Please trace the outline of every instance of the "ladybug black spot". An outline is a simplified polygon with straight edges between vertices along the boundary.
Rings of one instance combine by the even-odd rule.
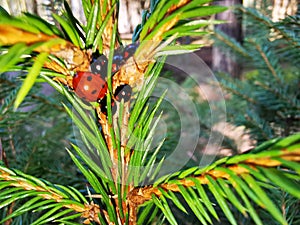
[[[94,90],[90,93],[93,95],[97,93],[97,90]]]
[[[87,81],[92,81],[93,77],[92,79],[92,76],[88,76],[87,79]]]

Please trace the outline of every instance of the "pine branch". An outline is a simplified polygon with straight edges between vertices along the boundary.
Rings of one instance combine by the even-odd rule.
[[[254,139],[260,143],[276,136],[287,136],[299,131],[295,127],[298,122],[296,112],[299,107],[298,90],[297,86],[298,82],[298,77],[297,72],[300,58],[297,50],[299,41],[297,35],[299,28],[294,21],[298,16],[292,17],[284,21],[274,22],[258,10],[243,7],[238,9],[245,13],[246,17],[243,21],[245,24],[247,32],[243,42],[243,47],[238,45],[225,35],[220,37],[223,42],[217,43],[242,57],[237,57],[238,62],[243,63],[245,69],[244,80],[235,80],[224,78],[226,76],[222,75],[221,86],[228,92],[233,94],[231,100],[226,103],[233,106],[233,111],[232,120],[235,124],[245,126]],[[245,107],[239,109],[234,106],[237,101],[242,99]],[[244,48],[249,57],[244,57],[241,53]],[[279,26],[289,37],[277,30]]]
[[[275,79],[275,80],[281,84],[282,84],[282,79],[281,81],[280,74],[276,71],[278,71],[277,68],[274,67],[279,64],[276,62],[272,63],[269,59],[273,59],[268,57],[266,52],[262,49],[260,45],[259,45],[253,40],[249,40],[250,44],[254,45],[254,46],[258,52],[261,56],[268,69],[271,73],[271,74]]]
[[[25,201],[22,206],[12,212],[0,222],[2,223],[25,212],[34,211],[38,212],[47,209],[55,209],[55,211],[50,211],[42,216],[32,224],[37,224],[49,222],[69,222],[79,217],[84,218],[84,224],[89,224],[93,221],[101,225],[105,217],[107,221],[109,221],[111,216],[105,209],[101,209],[100,206],[92,201],[89,203],[85,197],[80,192],[73,188],[60,185],[54,185],[48,182],[42,181],[29,175],[24,174],[17,170],[11,170],[0,165],[0,180],[2,183],[0,197],[3,200],[0,204],[0,208],[2,208],[17,201]],[[63,213],[55,214],[55,212],[60,209]],[[102,218],[99,213],[105,216]],[[73,213],[70,217],[69,213]],[[6,196],[8,192],[10,195]],[[89,196],[93,198],[93,195]],[[101,196],[102,199],[105,196]],[[68,210],[64,210],[65,207]],[[21,189],[25,191],[20,191]]]
[[[253,19],[260,24],[262,24],[264,25],[271,30],[272,29],[274,29],[277,34],[278,32],[278,36],[281,36],[296,48],[299,48],[300,46],[299,38],[297,38],[297,36],[293,30],[291,29],[287,29],[287,27],[285,26],[281,26],[282,22],[278,22],[276,23],[272,22],[272,20],[258,11],[254,9],[242,7],[237,8],[246,15],[250,16]]]
[[[299,172],[300,152],[299,140],[300,136],[299,134],[278,141],[270,146],[266,144],[258,147],[252,152],[240,155],[224,158],[205,168],[192,168],[172,175],[168,175],[160,179],[152,186],[138,187],[132,190],[127,196],[132,205],[141,205],[148,201],[152,201],[156,198],[161,198],[168,197],[175,202],[174,197],[166,193],[174,192],[178,192],[184,195],[183,192],[191,187],[198,189],[204,185],[214,185],[217,189],[217,182],[225,182],[224,186],[228,181],[236,190],[243,189],[244,193],[256,202],[259,206],[264,208],[270,212],[275,218],[285,224],[284,220],[277,210],[273,206],[270,199],[266,196],[262,189],[263,185],[268,183],[277,185],[298,198],[300,197],[297,185],[295,182],[300,180]],[[254,188],[261,191],[256,193],[257,197],[252,196],[246,191],[251,189],[240,182],[243,180],[249,185],[258,186]],[[239,208],[240,204],[231,191],[230,195],[223,195]],[[226,216],[231,220],[230,212],[226,212],[226,208],[222,208]],[[254,220],[258,220],[256,213],[249,211]],[[195,199],[191,197],[189,202],[187,195],[186,200],[190,206]],[[194,213],[200,217],[203,212],[195,209]],[[218,196],[222,199],[221,195],[221,190],[215,189]],[[245,214],[244,207],[250,207],[241,205],[241,211]],[[266,203],[259,200],[257,198],[265,199]],[[285,168],[289,168],[291,171],[285,171]],[[169,223],[174,224],[169,217]],[[231,223],[235,224],[234,218]],[[223,203],[219,202],[221,208]],[[225,186],[224,191],[229,187]],[[284,167],[277,170],[278,167]],[[166,207],[164,210],[169,211]],[[293,176],[291,170],[294,171]],[[274,143],[274,141],[269,142]]]
[[[219,41],[215,44],[219,44],[218,43],[219,42],[223,43],[218,45],[223,46],[225,44],[231,52],[232,51],[233,51],[245,58],[251,58],[251,56],[247,50],[238,42],[234,39],[235,38],[230,37],[223,32],[219,30],[217,30],[211,35],[214,37]]]
[[[27,200],[27,203],[13,212],[0,222],[2,223],[9,219],[27,211],[34,209],[38,211],[42,210],[47,204],[49,208],[65,208],[71,210],[63,211],[67,213],[72,212],[77,213],[88,220],[99,220],[97,216],[100,207],[96,205],[93,202],[89,203],[82,194],[74,189],[58,185],[56,186],[49,183],[46,183],[31,176],[24,174],[17,170],[13,171],[1,166],[0,167],[1,190],[2,190],[0,197],[3,200],[0,206],[2,208],[18,200],[24,199],[28,197],[33,196],[32,200]],[[51,221],[59,219],[63,220],[65,214],[61,214],[60,217],[56,216],[52,218],[48,215],[47,217],[43,216],[33,224],[37,224],[38,222],[47,221],[50,217]],[[20,192],[20,188],[25,191]],[[9,197],[5,194],[9,192]],[[29,204],[32,207],[28,207]],[[40,204],[36,203],[40,202]]]
[[[153,186],[148,186],[140,188],[136,188],[130,193],[129,198],[132,203],[140,205],[152,198],[152,193],[159,197],[162,195],[160,188],[166,191],[169,190],[175,192],[180,192],[180,186],[189,187],[195,187],[197,182],[192,180],[196,179],[200,184],[207,184],[210,182],[205,175],[209,175],[215,179],[221,178],[224,179],[228,179],[231,175],[220,170],[220,168],[216,168],[201,173],[201,175],[196,175],[182,179],[176,180],[174,176],[170,176],[174,179],[167,178],[168,183],[164,183],[157,185]],[[248,167],[255,170],[259,167],[271,168],[280,166],[283,164],[279,161],[289,161],[300,162],[300,149],[296,149],[295,152],[282,152],[285,150],[282,150],[281,154],[273,157],[277,159],[273,159],[269,156],[263,157],[261,159],[257,153],[253,159],[253,155],[244,155],[244,157],[249,159],[241,161],[236,165],[225,165],[229,162],[224,162],[217,166],[228,169],[239,176],[253,172],[249,169],[245,169]],[[196,174],[200,172],[194,168],[195,171],[192,171]],[[238,158],[233,156],[231,160],[235,161],[234,158]],[[269,152],[271,156],[272,153]],[[221,160],[224,161],[224,159]]]

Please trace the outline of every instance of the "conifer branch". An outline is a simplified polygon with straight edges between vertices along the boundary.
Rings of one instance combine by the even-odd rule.
[[[251,42],[260,54],[263,60],[267,66],[267,67],[277,82],[282,83],[282,82],[277,73],[275,68],[272,65],[264,51],[262,50],[260,45],[258,45],[255,41],[251,41],[250,39],[250,44]]]
[[[203,185],[207,185],[210,181],[206,178],[209,176],[216,180],[220,178],[226,180],[230,178],[230,174],[219,169],[224,168],[228,169],[238,176],[242,176],[245,174],[249,174],[253,172],[250,170],[258,171],[258,167],[269,168],[275,168],[282,165],[282,161],[300,162],[300,148],[299,146],[291,151],[284,149],[281,150],[279,154],[277,153],[275,157],[269,156],[269,155],[261,157],[258,155],[254,155],[250,153],[249,155],[245,154],[240,158],[247,158],[238,162],[238,164],[234,164],[228,163],[232,160],[230,157],[223,163],[212,169],[203,172],[199,175],[195,175],[189,176],[183,179],[175,179],[167,180],[167,182],[161,184],[142,187],[137,187],[132,190],[128,195],[128,200],[131,204],[136,205],[141,205],[147,201],[151,200],[153,196],[152,195],[159,197],[162,195],[161,189],[166,191],[179,192],[181,191],[180,186],[182,186],[186,188],[191,187],[196,187],[196,181]],[[197,170],[193,173],[197,174]],[[231,158],[234,159],[235,155]],[[251,167],[251,170],[247,169]]]
[[[93,202],[88,203],[87,201],[83,204],[80,202],[66,198],[66,193],[61,192],[61,190],[56,189],[55,186],[52,187],[47,184],[39,185],[34,183],[34,180],[27,180],[31,176],[22,177],[14,175],[12,171],[0,166],[0,181],[5,182],[9,182],[8,187],[12,188],[14,187],[21,188],[29,193],[34,190],[36,193],[35,195],[47,200],[52,200],[57,203],[62,203],[62,207],[69,209],[71,209],[76,213],[80,213],[82,218],[85,218],[84,224],[89,224],[93,221],[101,225],[98,215],[100,212],[107,215],[106,210],[102,209],[98,205]],[[42,183],[42,181],[39,182]]]

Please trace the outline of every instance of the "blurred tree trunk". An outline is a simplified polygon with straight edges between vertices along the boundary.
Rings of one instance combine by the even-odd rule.
[[[86,22],[86,21],[82,5],[82,1],[78,0],[69,0],[68,2],[70,3],[70,7],[71,7],[73,12],[77,19],[83,23],[84,25]]]
[[[278,21],[285,18],[288,15],[294,15],[297,11],[298,4],[298,0],[274,0],[273,10],[272,11],[272,15],[273,21]]]
[[[230,74],[234,77],[240,77],[240,73],[241,69],[239,65],[235,62],[234,57],[232,54],[223,51],[219,48],[214,46],[212,52],[212,67],[214,71],[220,71],[225,72]],[[217,25],[215,28],[225,33],[239,42],[241,42],[242,38],[242,32],[241,23],[236,16],[232,10],[227,10],[223,12],[216,15],[216,19],[228,21],[224,24]],[[223,0],[221,1],[216,1],[215,4],[230,7],[237,4],[242,4],[242,0]]]
[[[127,39],[131,39],[131,35],[133,32],[135,27],[140,23],[141,23],[141,17],[143,9],[148,8],[149,4],[149,0],[120,0],[119,5],[120,3],[118,28],[120,33],[123,38]]]
[[[15,15],[19,14],[22,12],[26,11],[32,13],[37,14],[37,4],[36,0],[21,0],[17,1],[5,0],[1,0],[0,3],[0,5],[10,13],[10,14]]]
[[[9,0],[0,0],[0,5],[6,9],[10,14],[14,15],[18,15],[22,13],[23,12],[29,12],[38,15],[43,18],[50,22],[53,22],[52,13],[58,13],[61,8],[63,4],[63,0],[54,0],[56,1],[50,0],[13,0],[15,1]],[[77,3],[78,5],[78,0]]]
[[[13,15],[17,15],[21,13],[22,12],[29,12],[38,15],[43,18],[50,22],[53,22],[52,13],[59,13],[61,9],[63,6],[63,0],[13,0],[15,1],[9,0],[0,0],[0,5],[6,9],[9,13]],[[84,14],[82,7],[82,2],[78,0],[66,0],[69,4],[74,14],[77,18],[80,21],[84,23],[86,22]]]
[[[54,23],[54,20],[52,16],[52,13],[58,13],[63,5],[63,0],[54,0],[56,1],[50,0],[35,0],[36,5],[37,9],[37,15],[38,15],[44,19],[51,23]]]

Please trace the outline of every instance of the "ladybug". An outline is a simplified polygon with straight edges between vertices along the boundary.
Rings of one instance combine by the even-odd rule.
[[[113,57],[112,68],[112,72],[113,74],[119,70],[122,64],[124,64],[124,59],[122,55],[122,54],[117,53],[117,55],[116,53]]]
[[[113,115],[115,114],[117,110],[117,106],[115,100],[120,102],[123,98],[124,102],[125,102],[129,101],[131,96],[132,90],[133,89],[129,86],[131,85],[122,85],[118,87],[117,88],[114,95],[114,99],[112,99],[111,106],[112,113]],[[107,104],[106,96],[100,101],[99,102],[101,106],[101,112],[107,115]]]
[[[133,55],[135,52],[138,46],[138,43],[134,43],[127,45],[124,50],[123,55],[124,60],[126,60],[132,56],[133,56]]]
[[[101,107],[101,112],[106,115],[107,115],[107,103],[106,96],[99,102]],[[111,107],[112,115],[114,115],[115,114],[117,110],[117,106],[115,101],[112,98]]]
[[[107,67],[108,61],[105,55],[103,55],[97,58],[93,58],[93,59],[90,66],[91,70],[92,73],[97,74],[103,75],[102,77],[104,78],[106,76],[107,72]]]
[[[130,85],[122,85],[118,87],[117,88],[115,92],[115,99],[118,101],[124,100],[124,102],[126,102],[130,100],[132,92],[132,89]]]
[[[91,72],[84,72],[80,71],[75,74],[75,75],[72,82],[74,91],[75,91],[76,95],[84,100],[89,102],[93,102],[101,99],[104,98],[107,92],[107,85],[106,81],[102,78],[100,74],[95,74]]]

